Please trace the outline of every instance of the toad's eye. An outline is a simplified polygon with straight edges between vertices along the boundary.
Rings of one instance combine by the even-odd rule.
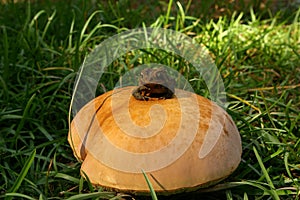
[[[157,72],[156,76],[159,78],[162,77],[162,73],[161,72]]]

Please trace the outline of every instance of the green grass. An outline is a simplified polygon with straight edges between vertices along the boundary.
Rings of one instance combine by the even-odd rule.
[[[17,197],[27,199],[117,199],[123,195],[105,191],[101,188],[93,188],[91,184],[79,175],[80,164],[76,160],[67,141],[69,106],[76,74],[85,57],[95,46],[105,39],[124,30],[143,26],[164,27],[183,32],[208,48],[223,78],[228,98],[228,111],[238,126],[243,142],[243,153],[241,165],[229,178],[217,186],[195,193],[172,196],[168,199],[196,199],[200,197],[204,199],[300,199],[300,189],[300,39],[300,10],[295,9],[289,12],[271,12],[257,8],[244,10],[232,4],[219,3],[218,9],[210,3],[202,3],[199,11],[196,4],[186,1],[182,4],[157,2],[144,1],[145,6],[129,1],[124,1],[104,3],[91,1],[43,1],[30,4],[24,3],[0,4],[0,157],[0,198],[13,199]],[[130,52],[110,65],[100,81],[99,94],[112,89],[122,74],[136,66],[151,62],[157,62],[171,66],[186,77],[197,93],[207,95],[206,87],[194,68],[179,57],[163,51],[150,49]]]

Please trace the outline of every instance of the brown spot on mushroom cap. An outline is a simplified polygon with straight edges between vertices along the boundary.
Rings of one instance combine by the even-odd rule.
[[[143,153],[152,152],[165,146],[171,143],[178,131],[179,126],[182,126],[185,134],[190,134],[191,131],[190,124],[197,123],[197,132],[195,138],[185,152],[177,159],[170,164],[159,169],[148,172],[150,180],[156,192],[164,194],[170,194],[183,191],[190,191],[201,187],[205,187],[215,183],[229,176],[237,167],[241,159],[242,152],[240,135],[234,123],[229,115],[221,108],[214,103],[207,99],[198,95],[182,90],[176,90],[176,94],[181,97],[170,99],[153,101],[139,101],[132,97],[128,99],[128,96],[135,87],[127,87],[108,92],[96,98],[83,107],[73,119],[69,133],[68,139],[71,146],[77,159],[83,161],[81,169],[89,178],[93,184],[120,191],[127,192],[141,193],[149,191],[148,187],[142,173],[133,173],[120,170],[110,167],[97,158],[95,151],[110,151],[107,149],[102,149],[102,143],[99,131],[118,148],[123,149],[128,152],[137,153]],[[155,134],[142,138],[133,136],[127,134],[125,129],[121,128],[124,124],[121,123],[128,123],[127,115],[121,113],[129,113],[130,119],[137,126],[145,127],[152,123],[158,123],[157,126],[162,128]],[[211,134],[211,131],[218,130],[217,127],[212,127],[212,121],[222,127],[220,135],[211,150],[200,155],[200,151],[207,134]],[[187,110],[189,118],[189,123],[185,124],[180,123],[182,115],[181,105],[178,101],[178,98],[182,101],[197,101],[199,111],[194,113],[200,115],[198,119],[193,114],[193,109]],[[158,157],[154,162],[162,162],[163,157]],[[118,112],[120,120],[116,120],[114,112]],[[159,120],[151,120],[151,116],[157,116]],[[88,150],[91,146],[96,146],[92,152]],[[91,125],[91,120],[95,114],[94,122]],[[101,104],[103,104],[101,108],[94,114]],[[115,158],[111,155],[112,159],[118,159],[122,160],[122,158]],[[158,106],[157,110],[153,109],[153,106]],[[164,113],[162,117],[160,114],[162,109]],[[126,160],[124,164],[132,161]],[[113,98],[114,94],[117,98]],[[127,129],[131,127],[128,125]]]

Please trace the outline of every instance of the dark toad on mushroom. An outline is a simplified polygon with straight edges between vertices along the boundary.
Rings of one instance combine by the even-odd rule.
[[[165,68],[161,67],[157,68],[146,68],[141,71],[139,79],[139,85],[132,93],[133,96],[138,100],[145,100],[147,101],[153,98],[164,99],[169,99],[173,97],[174,96],[175,84],[175,79],[168,75],[168,74]]]

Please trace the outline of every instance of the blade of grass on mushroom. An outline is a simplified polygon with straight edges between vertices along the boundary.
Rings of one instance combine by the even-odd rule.
[[[146,174],[142,168],[142,172],[144,176],[145,180],[146,181],[149,188],[152,199],[153,200],[158,200],[158,199],[151,183],[151,182]]]

